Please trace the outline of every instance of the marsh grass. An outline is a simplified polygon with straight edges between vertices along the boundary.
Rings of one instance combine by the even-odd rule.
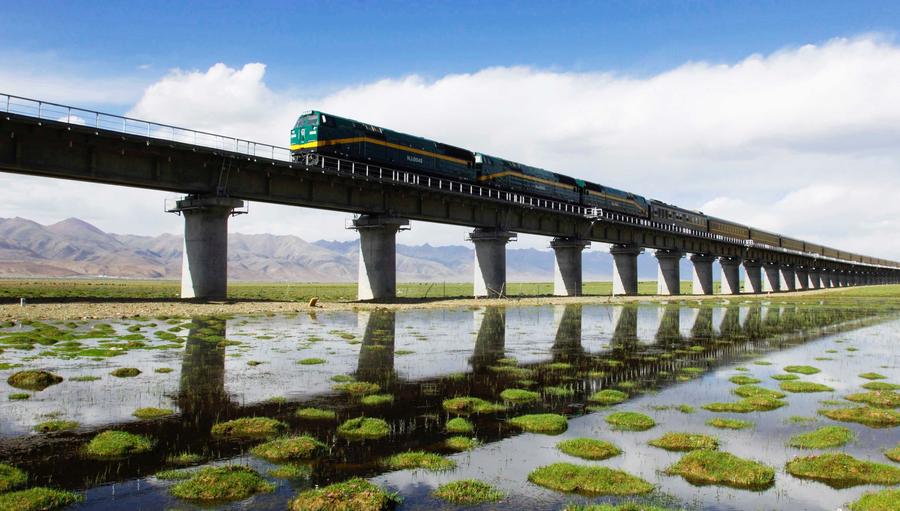
[[[894,511],[900,509],[900,489],[886,489],[878,492],[869,492],[865,494],[858,500],[848,506],[851,511]]]
[[[166,470],[160,471],[154,474],[154,477],[160,480],[168,480],[177,481],[190,479],[195,471],[190,470],[180,469],[175,469],[173,470]]]
[[[318,365],[325,364],[327,360],[320,358],[303,358],[305,359],[298,360],[296,364],[305,365]]]
[[[506,410],[506,406],[498,403],[494,403],[475,397],[464,396],[462,397],[457,397],[444,400],[442,404],[443,408],[448,411],[460,415],[464,415],[499,412]]]
[[[701,406],[706,410],[714,412],[737,413],[748,413],[756,411],[770,411],[786,405],[782,400],[761,396],[745,398],[735,402],[721,402],[711,403]]]
[[[824,449],[842,446],[853,439],[853,433],[850,429],[839,426],[825,426],[816,430],[805,433],[797,434],[791,437],[788,445],[792,447],[808,449]]]
[[[880,391],[879,390],[862,393],[856,393],[845,396],[845,399],[854,402],[862,403],[879,408],[895,408],[900,407],[900,393],[892,391]]]
[[[538,468],[529,474],[528,480],[535,484],[558,491],[571,492],[588,495],[630,495],[647,493],[653,490],[653,485],[642,479],[622,471],[600,466],[593,466],[577,465],[569,463],[556,463]]]
[[[571,397],[575,395],[575,391],[572,387],[556,386],[547,386],[542,389],[544,395],[554,397]]]
[[[792,373],[796,373],[800,374],[809,375],[815,374],[820,372],[820,369],[812,366],[804,365],[790,365],[783,368],[786,372]]]
[[[788,373],[786,374],[778,374],[770,376],[770,378],[780,381],[791,381],[800,379],[799,375]]]
[[[170,492],[175,496],[182,499],[210,502],[221,502],[242,500],[258,493],[267,493],[273,491],[276,486],[264,480],[256,471],[248,467],[237,465],[209,467],[193,472],[190,478],[171,487]]]
[[[826,392],[835,391],[832,387],[822,384],[813,382],[801,381],[784,381],[779,384],[780,389],[793,393],[805,393]]]
[[[868,407],[851,407],[849,408],[839,408],[821,409],[818,413],[831,419],[843,422],[853,422],[862,424],[874,428],[881,428],[894,427],[900,425],[900,413],[893,410]]]
[[[786,464],[786,471],[796,477],[820,481],[827,485],[838,489],[867,484],[895,485],[900,483],[900,468],[884,464],[860,460],[843,453],[836,453],[794,458]]]
[[[544,413],[546,414],[531,414],[518,416],[509,420],[509,423],[528,432],[550,434],[559,434],[565,431],[568,426],[566,417],[556,414]]]
[[[761,387],[754,385],[741,385],[732,389],[732,393],[744,398],[759,397],[774,399],[780,399],[786,397],[784,393]]]
[[[70,430],[78,428],[80,424],[77,421],[63,420],[56,419],[58,420],[50,420],[42,422],[34,426],[33,430],[37,432],[44,433],[63,431]]]
[[[70,492],[41,487],[28,488],[29,489],[0,494],[0,509],[14,511],[47,511],[57,509],[79,502],[84,499],[81,495]]]
[[[488,484],[477,480],[470,479],[450,482],[439,486],[432,494],[438,498],[454,504],[467,506],[500,501],[505,497],[504,493],[500,491]]]
[[[111,376],[122,378],[131,377],[135,377],[141,374],[140,370],[136,368],[117,368],[110,373]]]
[[[706,450],[695,450],[685,455],[677,462],[667,469],[667,473],[681,476],[689,482],[696,485],[704,485],[711,484],[743,489],[761,490],[770,487],[774,482],[774,469],[755,461],[743,459],[726,452]]]
[[[89,442],[85,448],[85,452],[89,457],[96,458],[118,458],[150,451],[154,446],[156,442],[146,436],[134,434],[122,431],[108,430],[98,434]]]
[[[345,421],[337,429],[337,433],[341,436],[350,440],[360,440],[381,438],[387,436],[390,432],[390,426],[384,420],[376,418],[360,417]]]
[[[642,431],[650,429],[656,425],[655,421],[647,415],[635,412],[618,412],[608,415],[604,420],[616,429],[626,431]]]
[[[0,493],[9,491],[24,485],[28,481],[28,476],[26,472],[8,464],[0,463]]]
[[[619,455],[622,451],[616,446],[610,442],[588,438],[576,438],[559,442],[556,447],[562,452],[569,455],[589,460],[602,460]]]
[[[446,430],[451,433],[470,433],[474,431],[474,426],[471,422],[464,418],[460,417],[455,418],[451,419],[446,423]]]
[[[47,371],[37,370],[18,371],[7,378],[7,382],[10,386],[24,390],[41,391],[51,386],[62,382],[63,378]]]
[[[505,401],[521,403],[535,401],[539,400],[541,396],[540,393],[516,388],[504,389],[500,394],[501,399]]]
[[[287,427],[286,423],[266,417],[244,417],[241,418],[214,424],[211,431],[213,436],[230,437],[247,437],[254,438],[272,436],[284,431]]]
[[[649,445],[671,451],[676,451],[683,452],[701,449],[714,450],[718,448],[718,440],[714,437],[708,435],[676,432],[668,432],[659,438],[648,442]]]
[[[143,419],[152,419],[166,417],[173,415],[175,413],[172,409],[167,409],[151,407],[147,407],[145,408],[140,408],[134,411],[132,414],[135,417]]]
[[[281,479],[298,480],[309,478],[312,474],[312,468],[306,465],[292,464],[286,464],[284,465],[280,465],[268,471],[269,476]]]
[[[341,383],[333,386],[332,388],[336,391],[345,393],[356,396],[361,396],[378,393],[381,389],[380,385],[375,383],[352,381],[351,382]]]
[[[887,377],[881,374],[874,372],[865,372],[867,373],[862,373],[858,375],[860,377],[866,379],[873,380],[877,380],[886,379]]]
[[[736,375],[729,378],[730,382],[737,385],[748,385],[760,383],[762,380],[750,376],[744,375]]]
[[[900,442],[893,448],[885,451],[885,456],[891,460],[896,462],[900,462]]]
[[[301,493],[289,503],[288,508],[292,511],[387,511],[392,509],[398,504],[399,500],[395,495],[387,493],[381,488],[363,479],[355,478],[343,482],[305,491]]]
[[[333,420],[337,417],[335,411],[311,407],[299,408],[295,413],[295,416],[303,419],[312,420]]]
[[[173,369],[168,367],[158,367],[160,368],[155,368],[154,371],[156,373],[163,374],[167,374],[173,372]]]
[[[80,382],[89,382],[96,381],[101,379],[101,377],[92,375],[80,375],[82,376],[77,376],[69,378],[69,381]]]
[[[177,454],[166,457],[166,462],[170,464],[183,466],[196,464],[205,460],[204,456],[194,453],[186,452],[182,452]]]
[[[22,400],[26,400],[30,399],[31,395],[27,393],[11,393],[7,396],[8,400],[15,401]]]
[[[862,385],[861,387],[868,390],[877,391],[893,391],[900,390],[900,385],[892,383],[886,382],[877,381],[873,381]]]
[[[563,511],[680,511],[670,508],[664,508],[648,504],[630,502],[618,505],[606,504],[599,504],[579,505],[571,504],[564,508]]]
[[[252,448],[250,452],[255,456],[259,457],[272,462],[281,462],[293,460],[300,460],[312,458],[327,447],[324,444],[312,437],[304,435],[298,436],[280,438],[263,443]]]
[[[612,405],[621,403],[628,399],[628,394],[622,391],[611,389],[606,389],[594,393],[588,397],[588,401],[599,403],[603,405]]]
[[[394,470],[415,469],[422,469],[430,471],[447,471],[456,468],[456,462],[450,459],[445,458],[437,454],[423,451],[409,451],[390,456],[383,461],[383,464],[390,469]]]
[[[360,401],[362,405],[369,406],[377,406],[382,405],[389,404],[394,402],[394,396],[390,394],[375,394],[362,397]]]
[[[477,439],[463,436],[454,436],[449,438],[445,441],[445,445],[450,449],[457,451],[467,451],[477,447],[480,443]]]

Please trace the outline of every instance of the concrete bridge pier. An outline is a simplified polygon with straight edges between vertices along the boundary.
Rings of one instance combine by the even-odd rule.
[[[228,218],[245,204],[242,200],[225,197],[207,197],[189,196],[176,202],[176,207],[167,211],[184,215],[185,225],[182,264],[181,297],[189,299],[221,300],[227,298],[227,266]]]
[[[554,268],[554,296],[581,296],[583,279],[582,262],[582,252],[586,247],[590,246],[590,242],[576,238],[554,238],[550,243],[555,253]]]
[[[812,289],[819,289],[821,286],[820,269],[816,268],[809,268],[808,272],[809,288]]]
[[[809,273],[808,268],[804,267],[797,267],[795,274],[795,290],[807,290],[810,288],[809,277]]]
[[[781,291],[780,280],[780,266],[776,263],[765,263],[763,266],[763,273],[764,271],[762,291],[768,293]]]
[[[613,295],[638,295],[638,268],[637,261],[638,255],[643,251],[640,247],[633,245],[614,245],[610,248],[610,252],[614,259],[613,270]]]
[[[705,254],[694,254],[689,258],[693,264],[692,279],[692,294],[697,295],[709,295],[713,294],[713,262],[716,258],[713,256]]]
[[[396,297],[396,233],[402,229],[408,229],[409,220],[389,216],[375,215],[362,215],[353,220],[352,229],[357,230],[360,236],[358,271],[358,300],[379,300],[392,299]]]
[[[759,294],[763,292],[762,273],[762,262],[755,260],[749,260],[742,262],[745,270],[745,291],[754,294]]]
[[[680,295],[680,261],[683,256],[682,252],[678,250],[657,250],[654,255],[658,260],[659,268],[657,294],[662,295]]]
[[[506,283],[506,245],[510,240],[515,238],[517,234],[498,228],[477,228],[469,234],[468,239],[475,244],[474,287],[474,297],[501,297],[507,294]]]
[[[832,288],[837,287],[837,276],[835,270],[829,269],[824,275],[825,283],[824,287],[828,288]]]
[[[795,271],[793,267],[789,265],[782,265],[779,269],[779,282],[780,290],[784,292],[794,291],[796,282],[795,279]]]
[[[721,269],[721,273],[720,294],[725,295],[733,295],[740,294],[740,270],[741,258],[737,257],[720,257],[719,261]]]

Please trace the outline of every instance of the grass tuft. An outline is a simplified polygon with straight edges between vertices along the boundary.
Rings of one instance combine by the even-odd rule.
[[[6,492],[21,486],[27,482],[28,477],[26,472],[7,464],[0,463],[0,493]]]
[[[568,463],[556,463],[538,468],[529,474],[528,480],[538,485],[558,491],[579,493],[589,495],[628,495],[648,493],[653,490],[653,485],[642,479],[622,471],[611,469],[606,467],[577,465]]]
[[[361,397],[360,403],[366,406],[376,406],[393,403],[394,399],[394,396],[390,394],[376,394],[372,395]]]
[[[320,358],[303,358],[305,359],[298,360],[296,364],[305,365],[316,365],[325,364],[327,360]]]
[[[80,425],[77,421],[61,420],[48,420],[35,425],[33,429],[37,432],[44,433],[63,431],[75,429]]]
[[[794,393],[804,393],[827,392],[835,390],[831,387],[823,384],[804,381],[784,381],[780,383],[779,387],[783,390]]]
[[[759,383],[762,381],[756,378],[745,375],[736,375],[729,378],[729,382],[739,385],[747,385]]]
[[[305,436],[286,437],[273,440],[258,445],[251,449],[251,454],[272,462],[281,462],[293,460],[310,459],[327,446],[312,437],[303,435]]]
[[[848,400],[861,403],[880,408],[895,408],[900,407],[900,393],[892,391],[872,391],[868,392],[851,394],[844,397]]]
[[[474,426],[471,422],[466,419],[459,417],[448,420],[446,426],[446,430],[451,433],[470,433],[474,431]]]
[[[900,489],[887,489],[879,492],[869,492],[863,495],[860,499],[849,505],[850,511],[894,511],[900,508]]]
[[[225,422],[214,424],[211,431],[213,436],[230,437],[263,437],[276,435],[287,428],[286,424],[277,420],[265,417],[245,417]]]
[[[793,374],[787,373],[789,374],[780,374],[772,375],[771,378],[780,381],[790,381],[797,380],[801,377],[799,375]]]
[[[342,436],[350,440],[360,440],[381,438],[387,436],[390,432],[390,426],[384,420],[376,418],[360,417],[352,419],[346,421],[337,428],[337,433]]]
[[[707,425],[721,429],[728,429],[737,430],[749,428],[753,426],[753,422],[736,419],[714,418],[706,421]]]
[[[227,466],[207,467],[193,473],[191,478],[173,486],[169,491],[175,496],[182,499],[211,502],[220,502],[242,500],[258,493],[267,493],[273,491],[275,486],[265,480],[255,471],[248,467],[236,465]]]
[[[499,412],[506,410],[505,406],[498,403],[494,403],[475,397],[464,396],[462,397],[457,397],[444,400],[442,404],[444,409],[451,413],[455,413],[459,415],[464,415]]]
[[[892,383],[886,382],[877,381],[873,381],[862,385],[862,388],[869,390],[877,391],[892,390],[900,390],[900,385]]]
[[[859,460],[844,453],[837,453],[795,458],[786,464],[787,472],[799,478],[816,480],[834,488],[846,488],[858,485],[869,484],[896,485],[900,483],[900,468],[889,465]]]
[[[800,374],[809,375],[815,374],[820,372],[820,369],[816,368],[812,366],[804,365],[792,365],[782,368],[787,372],[792,373],[796,373]]]
[[[437,454],[420,451],[410,451],[402,453],[396,454],[384,460],[384,464],[389,468],[393,470],[416,469],[420,468],[431,471],[447,471],[456,468],[456,462],[450,459],[445,458]]]
[[[202,462],[205,458],[198,454],[187,452],[184,452],[167,457],[166,462],[170,464],[186,466],[196,464]]]
[[[333,390],[357,396],[361,396],[371,394],[375,394],[381,390],[381,386],[375,383],[354,381],[338,384],[333,386]]]
[[[605,441],[587,438],[576,438],[559,442],[556,447],[564,453],[573,456],[589,460],[602,460],[619,455],[622,451],[612,443]]]
[[[295,413],[295,416],[303,419],[312,420],[333,420],[337,417],[334,411],[310,407],[298,409]]]
[[[657,439],[648,442],[650,445],[671,451],[679,451],[683,452],[701,449],[714,450],[718,449],[718,440],[714,437],[701,434],[670,432]]]
[[[481,443],[476,439],[463,436],[454,436],[449,438],[445,441],[445,445],[450,449],[457,451],[467,451],[473,449]]]
[[[599,403],[605,405],[613,405],[621,403],[628,399],[628,394],[618,390],[610,389],[606,389],[593,393],[588,399],[589,401]]]
[[[808,449],[822,449],[843,446],[853,438],[853,432],[847,428],[839,426],[825,426],[816,430],[792,436],[788,444],[792,447]]]
[[[488,484],[477,480],[469,480],[455,481],[441,485],[434,491],[433,495],[438,498],[457,505],[473,505],[491,502],[496,502],[502,500],[505,495],[500,491]]]
[[[114,458],[147,452],[151,450],[155,443],[151,438],[122,431],[109,430],[98,434],[89,442],[85,449],[87,455],[94,458]]]
[[[887,377],[881,374],[874,372],[865,372],[867,373],[862,373],[858,375],[860,377],[865,379],[874,380],[886,379]]]
[[[502,400],[506,401],[523,403],[522,402],[538,401],[541,397],[540,393],[516,388],[510,388],[501,392],[500,396]]]
[[[63,378],[50,372],[38,370],[28,370],[16,372],[7,378],[7,383],[13,387],[26,390],[41,391],[48,387],[62,382]]]
[[[134,411],[132,415],[138,418],[145,419],[152,419],[165,417],[173,415],[174,411],[170,409],[157,408],[153,407],[148,407],[146,408],[140,408]]]
[[[843,422],[853,422],[863,424],[869,427],[876,428],[883,428],[894,427],[900,425],[900,413],[892,410],[867,407],[853,407],[849,408],[841,408],[821,409],[818,413],[831,419]]]
[[[110,374],[115,377],[123,378],[128,377],[133,377],[137,376],[141,374],[140,370],[136,368],[120,368],[113,370]]]
[[[754,385],[741,385],[732,389],[733,393],[744,398],[759,397],[763,397],[773,399],[780,399],[786,397],[784,393],[761,387]]]
[[[532,414],[515,417],[509,420],[509,423],[522,429],[528,432],[551,434],[559,434],[566,431],[568,425],[566,417],[556,414]]]
[[[398,498],[364,479],[356,478],[303,492],[290,502],[288,507],[290,511],[387,511],[392,509],[398,504]]]
[[[656,425],[655,421],[650,416],[635,412],[619,412],[608,415],[604,420],[616,429],[627,431],[642,431],[650,429]]]
[[[36,487],[23,490],[0,494],[0,509],[14,511],[49,511],[67,506],[83,500],[82,496],[74,493],[41,487]]]
[[[269,470],[268,475],[275,478],[295,480],[306,479],[310,477],[312,473],[311,467],[305,465],[289,464],[277,466],[276,468]]]
[[[744,413],[749,413],[755,411],[770,411],[786,405],[782,400],[761,396],[745,398],[735,402],[724,402],[710,403],[702,406],[704,409],[715,412]]]
[[[695,450],[685,455],[676,463],[667,469],[668,473],[681,476],[692,484],[701,485],[713,484],[743,489],[761,490],[770,487],[774,482],[774,469],[755,461],[743,459],[726,452],[706,450]]]

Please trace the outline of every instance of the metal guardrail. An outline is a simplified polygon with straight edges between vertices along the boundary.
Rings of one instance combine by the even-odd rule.
[[[400,185],[437,190],[447,193],[456,193],[513,204],[517,206],[545,210],[587,218],[596,221],[629,225],[742,246],[747,248],[756,247],[772,251],[801,255],[806,257],[843,263],[849,262],[817,254],[793,250],[659,222],[592,207],[588,207],[456,181],[387,168],[323,155],[311,154],[302,162],[295,161],[289,148],[163,124],[12,95],[0,93],[0,107],[6,112],[45,120],[115,132],[225,151],[241,155],[287,163],[292,167],[298,163],[307,169],[353,177],[389,182]],[[893,267],[849,261],[855,264],[885,268]]]

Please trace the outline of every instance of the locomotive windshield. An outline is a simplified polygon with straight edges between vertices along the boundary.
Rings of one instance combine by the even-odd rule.
[[[314,112],[302,115],[297,121],[295,127],[316,126],[319,122],[319,114]]]

